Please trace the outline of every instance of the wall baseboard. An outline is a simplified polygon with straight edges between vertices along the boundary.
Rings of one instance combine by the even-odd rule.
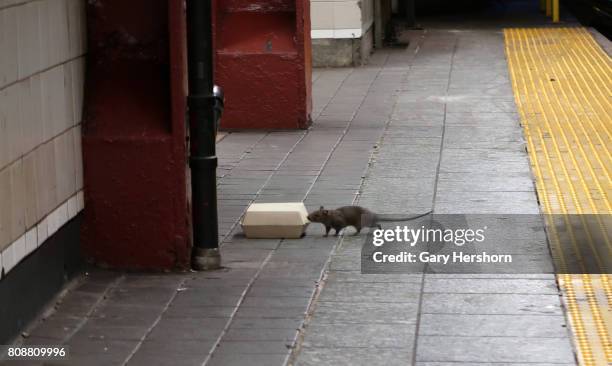
[[[367,63],[370,55],[373,50],[373,37],[372,26],[359,38],[334,38],[312,39],[312,54],[314,67],[350,67],[363,65]]]
[[[82,218],[82,212],[70,220],[54,234],[48,238],[42,246],[22,261],[0,280],[0,344],[6,344],[13,340],[40,312],[57,293],[72,279],[82,271],[83,265],[80,247],[80,230]]]

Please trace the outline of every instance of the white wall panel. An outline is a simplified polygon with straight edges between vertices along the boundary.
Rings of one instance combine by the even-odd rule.
[[[0,268],[6,273],[40,245],[83,209],[83,189],[80,122],[82,118],[86,37],[85,0],[0,0]]]
[[[373,24],[373,0],[311,0],[311,35],[313,39],[320,38],[360,38]]]

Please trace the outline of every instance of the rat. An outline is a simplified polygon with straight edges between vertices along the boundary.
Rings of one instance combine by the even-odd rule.
[[[321,206],[320,209],[312,212],[307,217],[309,221],[314,222],[321,223],[325,226],[326,232],[325,236],[328,236],[331,229],[335,229],[335,236],[338,236],[341,230],[349,226],[353,226],[357,231],[354,235],[358,235],[363,227],[374,227],[381,229],[379,222],[408,221],[429,215],[432,211],[414,216],[404,217],[395,217],[379,215],[361,206],[345,206],[332,210],[328,210]]]

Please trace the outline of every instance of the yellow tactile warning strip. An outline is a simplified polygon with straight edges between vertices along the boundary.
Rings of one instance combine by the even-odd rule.
[[[609,148],[612,144],[612,60],[600,47],[585,28],[517,28],[505,30],[506,50],[515,98],[524,130],[540,203],[544,212],[550,214],[612,214],[610,196],[612,190],[610,175],[612,160]],[[563,293],[580,365],[612,365],[612,277],[608,275],[565,275],[558,275],[558,281]],[[557,263],[563,266],[568,256],[579,252],[565,253],[555,249],[559,237],[552,224],[547,227],[553,254]],[[602,255],[612,255],[610,242],[602,225],[601,230],[606,240],[608,252]],[[590,244],[573,242],[576,246]]]

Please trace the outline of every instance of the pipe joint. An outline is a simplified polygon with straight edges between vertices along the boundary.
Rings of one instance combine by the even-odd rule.
[[[218,248],[202,248],[194,247],[194,253],[192,257],[192,265],[194,270],[203,271],[216,270],[221,268],[221,259],[220,252]]]

